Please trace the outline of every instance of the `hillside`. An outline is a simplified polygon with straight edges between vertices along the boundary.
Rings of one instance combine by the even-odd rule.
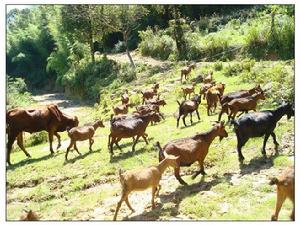
[[[111,159],[107,146],[107,139],[109,132],[109,122],[105,122],[106,127],[96,131],[94,148],[92,153],[88,153],[88,142],[79,142],[78,146],[82,156],[73,151],[69,155],[70,161],[66,163],[64,159],[65,149],[69,142],[64,132],[63,136],[63,146],[53,157],[49,156],[49,145],[45,143],[27,148],[32,155],[32,159],[26,159],[23,152],[14,152],[11,157],[14,165],[7,170],[7,215],[9,220],[17,220],[23,208],[35,209],[44,220],[111,220],[117,203],[120,197],[121,191],[117,172],[119,168],[128,169],[143,167],[158,163],[158,150],[152,146],[157,140],[163,145],[171,140],[182,137],[186,137],[209,130],[218,115],[206,116],[206,101],[202,102],[200,106],[200,122],[193,116],[194,124],[185,128],[180,120],[180,127],[176,128],[176,116],[178,109],[176,99],[180,99],[179,65],[172,65],[166,71],[155,73],[150,78],[144,77],[143,72],[138,75],[138,79],[119,89],[111,90],[112,100],[104,109],[101,104],[95,107],[81,106],[74,111],[66,111],[72,115],[78,115],[81,125],[100,117],[105,118],[103,111],[120,102],[118,95],[124,88],[129,88],[131,102],[142,96],[134,92],[150,86],[155,82],[160,82],[159,92],[168,104],[161,110],[166,119],[153,126],[149,126],[147,130],[150,142],[147,146],[140,140],[137,145],[135,153],[131,154],[131,139],[125,139],[121,141],[122,153],[115,148],[115,156]],[[294,119],[288,120],[284,116],[279,122],[275,131],[280,145],[279,155],[275,157],[273,144],[270,139],[267,145],[268,160],[264,161],[260,152],[263,138],[251,139],[243,149],[245,161],[243,166],[239,166],[236,150],[236,138],[230,126],[225,127],[230,136],[221,142],[215,140],[210,148],[205,164],[207,176],[191,179],[191,173],[199,168],[196,162],[191,168],[182,168],[181,173],[189,185],[185,186],[180,185],[175,178],[170,168],[161,180],[162,189],[160,195],[156,200],[157,208],[152,211],[150,205],[151,191],[135,192],[129,198],[132,206],[137,211],[132,215],[124,203],[117,219],[135,220],[269,220],[275,205],[275,189],[268,184],[270,178],[276,175],[288,165],[294,165]],[[225,93],[235,90],[253,87],[256,82],[239,82],[243,79],[240,75],[225,77],[222,71],[215,71],[214,79],[218,82],[226,83]],[[199,62],[190,79],[194,78],[203,70],[214,67],[214,63],[203,63]],[[280,219],[288,219],[292,205],[288,201],[281,211]],[[259,109],[273,108],[272,104],[268,100],[259,102]],[[271,62],[261,62],[254,65],[268,67]],[[195,93],[199,92],[199,83]],[[107,118],[111,114],[108,109]]]

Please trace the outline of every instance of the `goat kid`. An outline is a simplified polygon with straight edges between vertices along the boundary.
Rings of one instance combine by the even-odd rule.
[[[162,175],[167,168],[171,166],[171,167],[176,168],[178,167],[178,161],[177,163],[179,157],[175,157],[171,155],[166,155],[164,160],[163,160],[156,166],[151,166],[147,168],[130,170],[123,173],[119,169],[120,182],[122,186],[122,195],[120,200],[117,205],[113,220],[115,221],[117,217],[118,212],[121,206],[123,201],[125,201],[129,209],[133,212],[136,212],[131,206],[128,199],[129,194],[134,191],[142,191],[152,187],[152,209],[156,208],[155,207],[155,201],[154,203],[155,196],[158,196],[161,188],[160,182]]]

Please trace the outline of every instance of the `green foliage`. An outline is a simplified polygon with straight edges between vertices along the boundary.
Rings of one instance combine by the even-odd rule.
[[[265,85],[268,89],[267,93],[270,100],[268,101],[280,104],[284,101],[294,102],[294,73],[291,67],[285,63],[278,63],[266,67],[260,66],[254,67],[251,72],[242,74],[244,81],[249,82],[254,80],[258,83]]]
[[[48,138],[48,133],[46,131],[42,131],[40,132],[34,133],[30,135],[30,136],[25,142],[25,147],[29,147],[33,146],[47,142]]]
[[[9,109],[17,107],[22,107],[27,106],[33,103],[33,100],[31,95],[28,91],[26,83],[25,84],[24,79],[20,78],[12,78],[8,76],[7,83],[7,109]]]
[[[229,64],[225,67],[223,72],[225,76],[234,76],[238,75],[243,72],[247,72],[246,73],[250,72],[252,67],[255,65],[255,61],[248,58],[246,58],[240,62],[228,63]]]
[[[136,72],[134,67],[133,69],[129,63],[125,63],[127,64],[122,64],[121,67],[120,72],[118,76],[119,79],[123,82],[128,83],[134,80],[135,78],[136,80]]]
[[[219,61],[218,61],[214,63],[214,70],[219,71],[223,69],[223,63]]]
[[[147,30],[138,32],[141,39],[141,41],[139,45],[139,49],[140,49],[142,55],[147,56],[151,56],[151,57],[160,59],[165,60],[175,51],[175,41],[168,35],[164,32],[163,31],[159,31],[155,34],[151,28],[147,28]]]

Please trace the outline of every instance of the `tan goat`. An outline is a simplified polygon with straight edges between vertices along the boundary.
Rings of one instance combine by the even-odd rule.
[[[211,70],[205,78],[204,77],[203,83],[211,83],[213,80],[213,73]]]
[[[195,94],[195,82],[193,82],[192,85],[187,85],[183,87],[182,88],[185,100],[188,94],[190,99],[190,94],[193,93]]]
[[[80,156],[81,154],[78,150],[77,146],[76,145],[76,141],[83,141],[89,139],[89,150],[92,151],[92,146],[94,142],[93,137],[95,132],[98,127],[105,127],[102,121],[100,120],[98,120],[91,126],[73,127],[75,128],[69,129],[67,128],[68,135],[70,138],[70,144],[67,149],[67,150],[65,157],[66,161],[67,159],[68,153],[72,146],[74,146],[75,149]]]
[[[287,197],[288,198],[293,202],[293,208],[292,213],[290,216],[291,220],[295,221],[295,192],[294,188],[295,182],[294,173],[295,175],[294,168],[291,167],[284,171],[284,172],[278,179],[276,178],[272,178],[271,182],[270,180],[270,185],[274,185],[275,183],[277,186],[277,198],[275,211],[271,218],[272,221],[276,221],[278,220],[278,216],[282,206],[282,205]]]
[[[149,188],[152,188],[152,209],[156,208],[155,207],[154,198],[158,195],[161,187],[159,183],[162,175],[169,165],[175,169],[179,166],[178,161],[179,156],[174,156],[165,154],[165,159],[160,162],[157,166],[151,166],[147,168],[130,170],[123,173],[119,169],[120,182],[122,186],[122,195],[120,201],[118,202],[116,210],[114,215],[113,220],[116,220],[118,212],[120,208],[123,201],[124,201],[132,212],[134,212],[134,210],[131,206],[128,199],[129,194],[133,191],[142,191]]]

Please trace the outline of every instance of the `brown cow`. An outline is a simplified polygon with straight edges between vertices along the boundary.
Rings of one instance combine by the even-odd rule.
[[[10,159],[10,155],[13,143],[18,136],[22,136],[21,132],[27,132],[32,133],[39,132],[44,130],[48,132],[49,141],[50,145],[50,151],[52,155],[54,152],[52,147],[53,135],[57,136],[59,140],[58,148],[60,145],[60,138],[57,132],[61,132],[65,130],[66,126],[73,127],[78,125],[78,121],[77,117],[72,118],[62,113],[55,104],[51,104],[46,106],[43,106],[37,109],[32,109],[16,108],[8,111],[6,115],[7,125],[8,140],[7,147],[7,164],[11,165]],[[28,158],[30,155],[25,149],[18,137],[18,143],[20,147]]]

